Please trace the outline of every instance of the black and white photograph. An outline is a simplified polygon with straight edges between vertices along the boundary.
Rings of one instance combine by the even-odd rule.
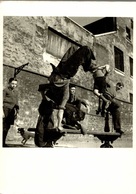
[[[51,194],[116,194],[135,194],[134,183],[135,172],[134,165],[135,161],[134,152],[135,144],[134,117],[134,83],[135,61],[134,57],[135,49],[134,42],[135,20],[133,6],[131,5],[130,13],[125,14],[119,11],[118,3],[105,3],[101,4],[78,2],[61,3],[53,2],[19,2],[3,2],[1,8],[1,44],[0,48],[1,56],[1,130],[0,134],[1,138],[1,156],[2,183],[0,189],[1,194],[40,194],[44,193]],[[121,4],[122,10],[127,8],[127,3]],[[23,184],[26,190],[19,188]]]
[[[133,18],[129,17],[104,17],[100,18],[86,17],[68,17],[62,16],[56,17],[48,17],[40,16],[34,17],[20,16],[4,16],[3,21],[3,83],[4,87],[3,94],[3,147],[48,147],[52,148],[65,147],[69,147],[109,148],[118,147],[127,148],[132,147],[133,135],[133,126],[132,122],[133,116]]]

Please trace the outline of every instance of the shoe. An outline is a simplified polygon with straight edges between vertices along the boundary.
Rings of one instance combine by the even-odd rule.
[[[124,132],[120,129],[119,129],[114,130],[118,133],[120,133],[120,135],[124,134]]]
[[[44,145],[46,146],[42,146],[45,147],[54,148],[53,142],[51,141],[49,142],[48,142]]]

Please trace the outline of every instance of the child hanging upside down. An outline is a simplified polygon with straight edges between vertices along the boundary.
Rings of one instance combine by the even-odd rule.
[[[93,75],[94,81],[94,87],[93,91],[95,95],[99,97],[99,105],[98,109],[96,113],[97,114],[102,111],[101,109],[102,101],[104,101],[106,103],[105,108],[105,110],[109,107],[110,103],[110,101],[106,99],[103,95],[103,94],[105,91],[107,86],[106,81],[106,77],[107,75],[110,71],[110,66],[107,64],[102,66],[93,65],[90,71]]]

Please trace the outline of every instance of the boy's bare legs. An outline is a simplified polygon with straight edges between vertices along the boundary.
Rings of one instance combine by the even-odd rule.
[[[103,101],[99,96],[99,100],[98,109],[96,110],[96,114],[98,114],[102,111],[102,107]]]
[[[101,93],[100,97],[105,103],[105,111],[106,111],[111,103],[109,99],[108,101]]]
[[[104,97],[103,94],[99,93],[99,90],[95,89],[94,90],[94,94],[99,97],[100,101],[99,99],[99,103],[102,103],[100,102],[101,98],[105,103],[105,110],[108,108],[111,102]],[[100,108],[100,104],[99,105]]]
[[[64,112],[64,109],[59,109],[57,115],[58,122],[57,127],[61,132],[63,130],[62,123],[63,116]]]

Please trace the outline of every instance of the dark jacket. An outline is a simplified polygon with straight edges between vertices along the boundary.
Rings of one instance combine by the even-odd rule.
[[[18,92],[16,90],[12,90],[8,87],[4,89],[3,92],[3,107],[8,107],[6,108],[13,109],[15,107],[17,109],[19,109],[18,100]]]

